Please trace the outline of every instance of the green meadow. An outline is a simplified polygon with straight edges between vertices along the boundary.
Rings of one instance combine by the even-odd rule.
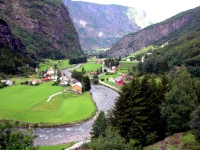
[[[93,115],[96,111],[96,107],[93,101],[89,92],[85,92],[80,95],[73,94],[68,92],[63,93],[56,96],[51,99],[49,103],[47,100],[50,96],[63,90],[63,87],[59,86],[51,86],[52,82],[47,82],[49,83],[44,83],[37,86],[21,85],[15,85],[1,89],[0,100],[1,105],[0,110],[0,119],[16,120],[16,121],[32,123],[43,123],[49,125],[54,125],[62,123],[72,123],[80,121],[87,119]]]
[[[76,143],[71,142],[73,143],[63,144],[52,146],[43,146],[39,147],[39,150],[60,150],[65,149],[69,147],[70,147]]]
[[[45,59],[43,63],[41,62],[39,65],[39,71],[44,71],[50,68],[54,68],[54,65],[57,65],[58,69],[58,70],[68,68],[73,66],[75,65],[70,65],[69,62],[69,60],[55,60]]]
[[[132,70],[133,66],[137,65],[137,62],[133,61],[128,61],[130,62],[126,61],[120,61],[119,64],[118,71],[124,73],[126,73]]]
[[[102,64],[96,64],[96,62],[87,62],[89,63],[85,63],[80,66],[82,67],[77,68],[76,71],[81,72],[83,67],[85,68],[83,69],[87,72],[85,73],[88,73],[93,70],[93,71],[97,71],[97,69],[101,70],[99,69],[104,65]]]

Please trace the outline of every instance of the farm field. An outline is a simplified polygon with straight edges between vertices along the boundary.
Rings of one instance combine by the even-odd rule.
[[[48,124],[52,125],[62,123],[70,123],[80,121],[88,118],[92,116],[96,109],[95,105],[93,101],[89,92],[85,92],[80,95],[73,94],[67,92],[56,96],[51,99],[49,103],[47,100],[50,96],[63,90],[63,87],[59,86],[51,86],[52,82],[47,82],[49,83],[44,83],[37,86],[21,85],[16,85],[8,87],[1,89],[0,100],[1,105],[0,110],[0,119],[4,119],[15,120],[22,122],[35,123],[41,123]]]
[[[85,73],[88,73],[93,70],[93,71],[97,71],[97,69],[101,70],[99,69],[104,65],[102,64],[97,64],[94,62],[90,62],[82,64],[82,66],[76,69],[76,71],[81,72],[83,67],[85,68],[83,69],[87,72]]]
[[[128,62],[126,61],[120,61],[119,64],[118,71],[124,73],[128,73],[126,72],[131,71],[134,65],[137,65],[137,62],[133,61]]]
[[[48,69],[49,68],[53,68],[55,64],[57,64],[58,70],[68,68],[73,66],[75,65],[70,65],[69,62],[69,60],[55,60],[45,59],[45,63],[40,63],[39,66],[39,71],[44,71]]]

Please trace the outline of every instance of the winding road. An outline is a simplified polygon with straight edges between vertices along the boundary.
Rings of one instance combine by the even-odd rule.
[[[34,145],[39,145],[37,146],[44,145],[54,145],[67,143],[72,142],[77,142],[85,140],[89,138],[90,138],[90,134],[92,126],[93,123],[96,118],[96,116],[90,120],[81,124],[75,125],[71,127],[66,127],[46,128],[39,128],[35,129],[35,133],[36,133],[38,137],[34,140]],[[104,86],[98,85],[91,85],[91,91],[92,97],[97,106],[97,110],[102,110],[107,114],[109,110],[113,107],[116,97],[118,97],[118,93],[115,91],[111,89]],[[75,68],[70,68],[68,69],[62,70],[62,73],[64,73],[68,76],[72,76],[70,70]],[[80,64],[75,67],[76,69],[82,65]]]

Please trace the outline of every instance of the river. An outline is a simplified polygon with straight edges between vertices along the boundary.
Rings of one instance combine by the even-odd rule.
[[[44,128],[39,128],[35,129],[35,133],[37,134],[37,138],[34,141],[34,145],[54,145],[67,143],[75,141],[76,142],[84,140],[90,138],[90,134],[92,126],[93,123],[96,118],[96,116],[92,118],[92,119],[80,124],[72,126],[73,127],[64,127]],[[92,97],[97,106],[98,111],[99,110],[103,110],[107,115],[109,109],[110,110],[113,107],[115,99],[120,95],[115,91],[111,89],[101,85],[91,85],[91,89],[90,91],[92,95]],[[68,76],[72,76],[70,70],[75,68],[70,68],[68,69],[62,70],[62,73],[64,73]],[[75,67],[76,69],[82,65],[80,64]]]

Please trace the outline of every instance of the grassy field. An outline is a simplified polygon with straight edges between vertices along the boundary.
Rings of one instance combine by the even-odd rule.
[[[87,62],[89,63],[82,64],[81,67],[80,67],[75,70],[81,72],[83,67],[85,68],[83,69],[87,72],[85,73],[88,73],[93,70],[93,71],[97,71],[97,69],[101,70],[99,69],[104,65],[102,64],[97,64],[94,62]]]
[[[97,69],[101,70],[99,69],[104,65],[102,64],[97,64],[94,62],[87,62],[89,63],[82,64],[82,66],[75,70],[81,72],[83,67],[85,68],[83,69],[87,72],[85,73],[88,73],[93,70],[93,71],[97,71]]]
[[[124,73],[128,73],[126,72],[131,71],[134,65],[137,65],[137,62],[133,61],[128,62],[126,61],[120,61],[119,64],[118,71]]]
[[[48,69],[49,68],[53,68],[55,64],[57,64],[58,70],[68,68],[72,66],[73,66],[75,65],[70,65],[69,62],[69,60],[55,60],[45,59],[45,63],[40,63],[39,67],[39,71],[44,71]]]
[[[73,143],[65,144],[58,145],[52,146],[43,146],[39,147],[39,150],[60,150],[65,149],[72,146],[72,145],[76,143],[71,142]]]
[[[90,92],[84,92],[83,94],[79,95],[68,93],[64,93],[56,96],[51,99],[50,102],[47,102],[48,97],[53,94],[57,93],[63,90],[63,87],[59,86],[51,86],[52,82],[48,83],[43,83],[38,86],[20,85],[16,85],[8,87],[1,89],[0,100],[1,105],[0,110],[0,119],[16,120],[21,122],[40,123],[53,124],[51,125],[62,123],[70,123],[79,121],[91,117],[94,113],[96,109],[95,105],[91,98]]]

